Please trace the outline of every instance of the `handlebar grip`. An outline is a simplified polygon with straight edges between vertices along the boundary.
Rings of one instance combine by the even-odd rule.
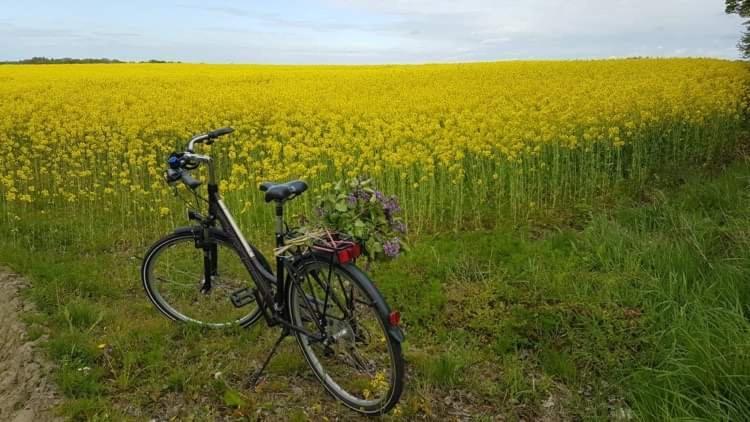
[[[180,179],[180,171],[172,168],[168,168],[164,173],[164,177],[166,182],[171,185]]]
[[[183,183],[186,185],[191,189],[195,189],[200,186],[202,182],[194,178],[186,171],[182,171],[180,177]]]
[[[221,136],[232,133],[234,129],[230,127],[224,127],[226,128],[221,128],[210,132],[209,131],[207,135],[209,139],[214,139],[220,136]]]

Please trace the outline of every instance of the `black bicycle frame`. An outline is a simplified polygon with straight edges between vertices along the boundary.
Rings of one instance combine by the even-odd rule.
[[[260,263],[257,257],[248,243],[240,231],[234,219],[228,209],[219,195],[217,184],[208,184],[209,219],[217,219],[223,230],[228,236],[233,245],[239,251],[241,260],[257,285],[266,303],[273,303],[273,291],[270,284],[277,281],[275,276],[267,271]]]
[[[294,272],[289,262],[282,257],[276,257],[276,275],[272,274],[263,267],[247,241],[241,232],[230,212],[220,197],[217,184],[209,183],[208,187],[209,216],[210,220],[216,219],[234,246],[239,252],[241,260],[259,289],[254,291],[259,308],[270,326],[280,324],[289,329],[302,333],[314,340],[324,340],[321,335],[310,332],[304,328],[296,325],[284,318],[278,316],[284,309],[277,309],[274,305],[284,303],[286,290],[293,287],[292,278],[286,284],[284,278],[285,274],[289,274],[290,278],[294,277]],[[276,203],[276,244],[279,248],[284,245],[283,220],[283,203]],[[205,268],[215,268],[217,258],[214,254],[213,261]],[[271,286],[272,282],[276,284],[276,298]]]

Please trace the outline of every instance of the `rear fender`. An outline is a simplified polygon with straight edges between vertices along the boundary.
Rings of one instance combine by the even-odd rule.
[[[375,303],[376,308],[385,326],[389,336],[395,341],[402,343],[405,338],[403,331],[399,326],[391,326],[388,321],[391,310],[387,303],[383,299],[382,295],[363,272],[359,268],[352,264],[348,264],[343,266],[344,269],[349,272],[360,281],[362,288],[366,290],[368,294],[372,297],[378,298]]]

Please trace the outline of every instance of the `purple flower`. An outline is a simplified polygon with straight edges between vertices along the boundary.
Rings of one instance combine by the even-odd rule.
[[[397,220],[392,223],[391,228],[395,231],[399,233],[404,234],[406,233],[406,225],[401,221]]]
[[[383,243],[383,250],[385,255],[389,257],[395,257],[399,254],[400,250],[400,243],[398,238],[394,238],[391,240]]]
[[[352,207],[356,206],[357,202],[357,197],[355,194],[351,194],[347,196],[347,202],[350,207]]]
[[[366,202],[370,200],[371,196],[371,194],[361,189],[357,189],[354,193],[353,195],[357,198],[361,199]]]
[[[400,205],[399,205],[397,197],[393,196],[389,198],[383,203],[384,209],[387,213],[392,215],[401,211]]]

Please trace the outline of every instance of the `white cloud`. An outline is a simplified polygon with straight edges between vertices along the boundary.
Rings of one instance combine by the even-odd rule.
[[[328,0],[340,7],[359,9],[390,17],[391,23],[383,29],[399,36],[407,46],[411,40],[419,39],[423,45],[441,45],[462,46],[472,51],[475,57],[485,59],[505,56],[498,48],[516,50],[524,57],[606,57],[614,54],[620,56],[639,54],[660,55],[665,48],[677,55],[703,54],[727,56],[727,47],[733,47],[741,31],[741,20],[735,16],[728,16],[723,13],[723,2],[702,0],[497,0],[469,0],[459,1],[437,0]]]

